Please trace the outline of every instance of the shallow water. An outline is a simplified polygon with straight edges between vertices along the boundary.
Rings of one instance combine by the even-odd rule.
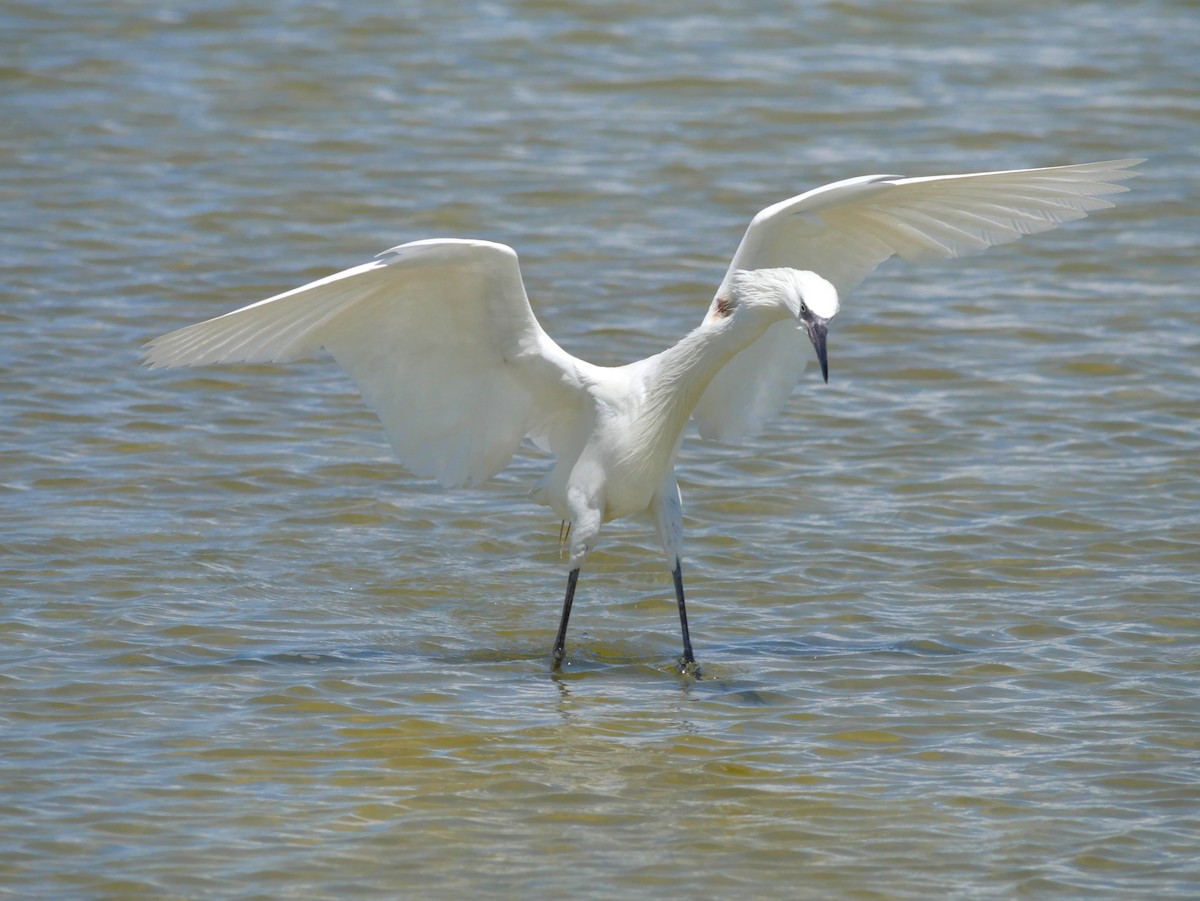
[[[1190,4],[760,4],[703,1],[672,11],[647,3],[410,4],[408,17],[299,1],[240,6],[201,0],[161,10],[108,0],[77,6],[10,3],[0,13],[0,179],[4,280],[0,324],[0,897],[292,898],[516,896],[758,898],[1193,898],[1200,894],[1200,658],[1200,348],[1194,148],[1200,139],[1200,22]],[[443,492],[392,461],[378,425],[332,362],[155,373],[138,368],[139,345],[153,336],[361,261],[398,242],[435,235],[485,236],[517,247],[540,319],[570,352],[614,364],[655,352],[697,322],[749,217],[762,206],[822,182],[868,172],[941,173],[1131,156],[1150,158],[1115,209],[976,258],[920,268],[887,267],[847,300],[831,334],[831,384],[811,372],[768,433],[738,448],[687,441],[678,469],[686,506],[688,603],[703,680],[680,678],[671,584],[647,523],[614,523],[580,584],[564,673],[547,666],[564,582],[556,522],[524,497],[546,462],[530,453],[481,491]]]

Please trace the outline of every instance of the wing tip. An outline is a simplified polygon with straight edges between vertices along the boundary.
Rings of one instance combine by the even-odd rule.
[[[168,345],[171,332],[146,342],[139,348],[141,353],[140,358],[141,365],[151,370],[193,365],[187,362],[181,362],[171,359],[171,355]]]
[[[147,349],[143,345],[140,362],[143,367],[150,370],[158,370],[184,368],[192,368],[219,362],[220,360],[190,359],[185,356],[177,355],[155,349]]]
[[[1100,172],[1108,173],[1111,180],[1122,180],[1130,178],[1141,177],[1144,173],[1130,170],[1148,160],[1145,158],[1128,158],[1124,159],[1107,160],[1069,166],[1062,168],[1094,169]],[[1126,187],[1121,190],[1128,190]]]

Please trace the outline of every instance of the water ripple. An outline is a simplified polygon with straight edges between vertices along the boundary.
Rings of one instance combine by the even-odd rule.
[[[5,301],[0,307],[0,884],[15,897],[362,898],[495,896],[829,898],[1195,898],[1200,891],[1196,711],[1200,529],[1194,149],[1200,120],[1197,17],[1164,0],[1129,7],[872,3],[655,5],[521,0],[461,8],[421,2],[399,14],[330,3],[197,3],[155,11],[136,4],[7,4],[0,146]],[[614,523],[580,587],[565,670],[547,666],[564,583],[555,524],[524,497],[546,462],[531,452],[483,490],[446,494],[391,461],[380,427],[332,363],[145,373],[137,347],[152,336],[328,273],[409,238],[469,233],[517,246],[539,317],[569,351],[608,364],[648,355],[696,323],[749,216],[761,206],[820,182],[878,170],[915,174],[1137,155],[1151,158],[1118,208],[1011,248],[937,267],[886,269],[847,300],[831,338],[831,385],[806,382],[769,432],[736,449],[687,441],[679,469],[687,510],[689,610],[704,678],[679,675],[675,602],[647,523]]]

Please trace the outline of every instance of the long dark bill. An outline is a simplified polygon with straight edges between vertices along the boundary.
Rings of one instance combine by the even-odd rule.
[[[816,352],[824,381],[828,384],[827,336],[829,320],[813,316],[811,320],[803,322]]]

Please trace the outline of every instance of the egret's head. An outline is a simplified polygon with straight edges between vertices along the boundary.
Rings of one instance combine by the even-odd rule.
[[[833,284],[815,272],[788,268],[772,268],[735,272],[731,283],[732,293],[739,305],[754,306],[770,305],[777,308],[781,306],[805,329],[815,349],[824,380],[828,383],[828,368],[826,344],[828,325],[839,309],[838,293]]]

